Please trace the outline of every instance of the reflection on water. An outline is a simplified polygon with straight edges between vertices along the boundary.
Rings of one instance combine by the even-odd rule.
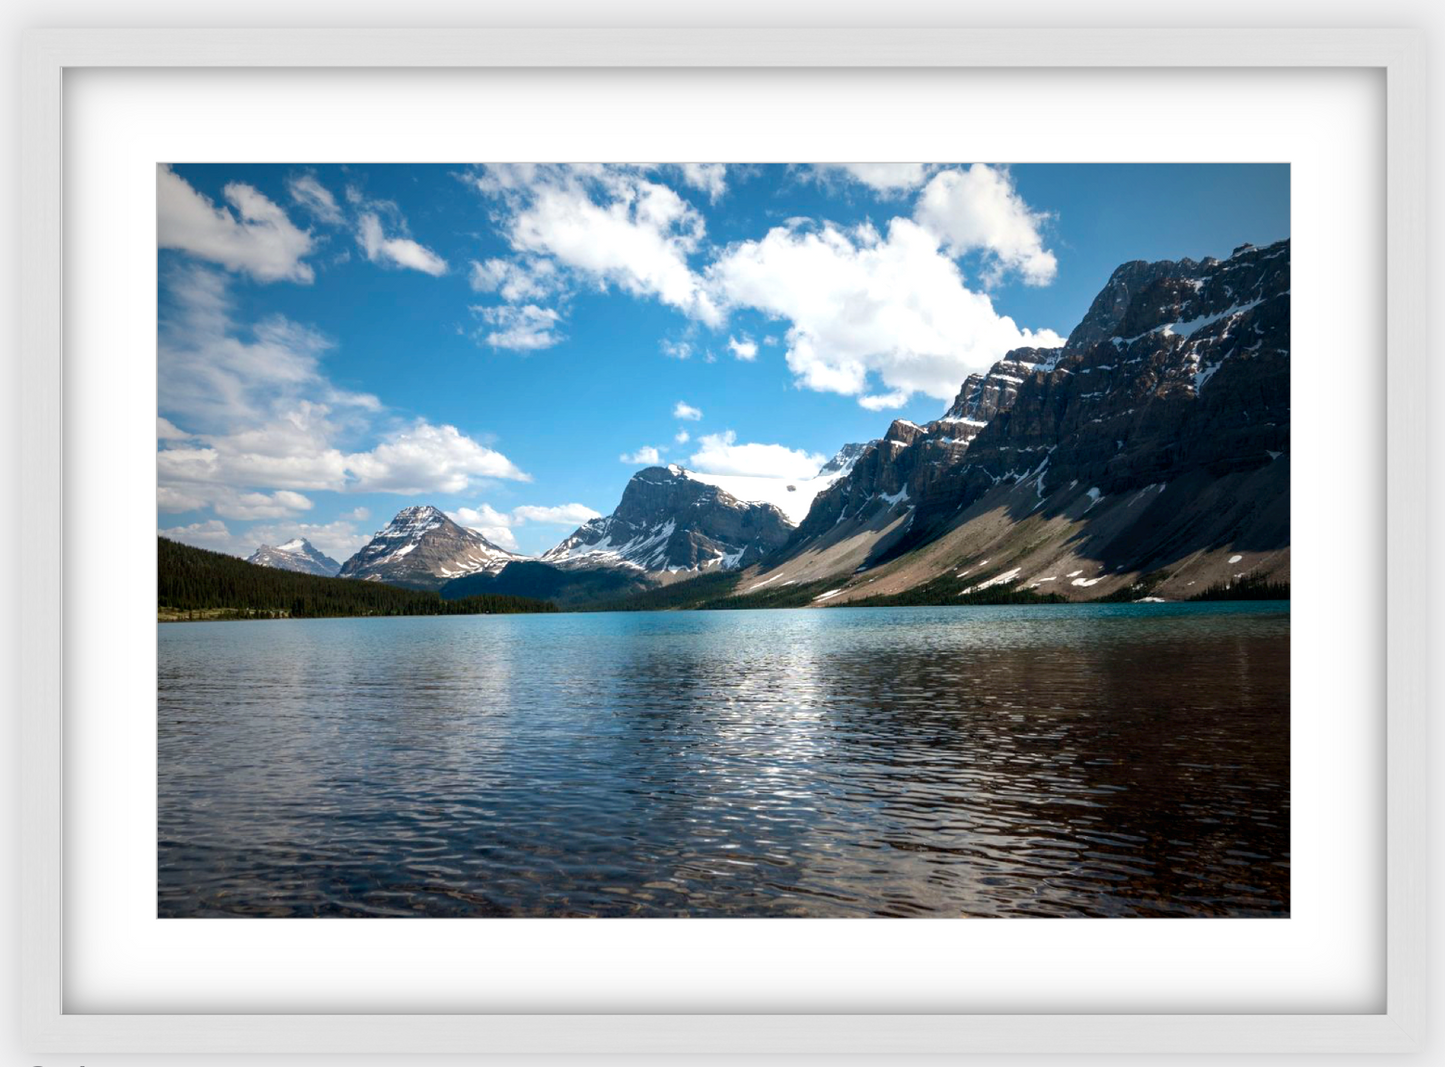
[[[284,621],[161,625],[159,668],[159,913],[164,916],[724,916],[1243,916],[1289,914],[1289,623],[1286,605],[1224,604],[859,609]]]

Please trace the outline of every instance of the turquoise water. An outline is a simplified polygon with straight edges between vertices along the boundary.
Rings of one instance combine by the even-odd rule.
[[[1287,604],[1134,604],[585,614],[167,624],[159,627],[159,913],[164,916],[809,916],[1142,916],[1286,915],[1289,903],[1289,621]]]

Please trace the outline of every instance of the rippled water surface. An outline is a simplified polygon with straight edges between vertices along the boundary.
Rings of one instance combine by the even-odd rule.
[[[164,916],[875,916],[1286,916],[1289,906],[1289,622],[1286,604],[1201,604],[857,609],[591,614],[167,624],[159,627],[159,913]]]

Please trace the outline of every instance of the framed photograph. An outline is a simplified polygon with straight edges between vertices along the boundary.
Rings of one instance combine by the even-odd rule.
[[[1041,1052],[1410,1050],[1423,1032],[1425,593],[1407,577],[1424,544],[1423,49],[1396,31],[363,31],[93,31],[35,31],[25,48],[25,513],[65,533],[37,547],[22,595],[36,613],[24,636],[25,1027],[36,1050],[136,1052]]]

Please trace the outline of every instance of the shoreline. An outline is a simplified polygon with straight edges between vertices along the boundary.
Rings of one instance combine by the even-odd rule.
[[[486,612],[440,615],[367,614],[293,617],[288,612],[266,612],[261,609],[250,615],[234,609],[206,609],[205,613],[185,614],[172,611],[158,613],[157,624],[247,621],[324,621],[329,619],[456,618],[544,615],[569,615],[719,613],[742,611],[797,611],[802,610],[869,609],[1008,608],[1104,607],[1116,608],[1125,606],[1174,607],[1193,605],[1243,605],[1278,604],[1288,608],[1290,599],[1263,598],[1253,599],[1168,601],[1160,600],[1123,602],[1106,600],[1029,602],[982,604],[977,603],[884,605],[860,603],[782,607],[729,608],[686,608],[615,610],[559,609],[553,612]]]

